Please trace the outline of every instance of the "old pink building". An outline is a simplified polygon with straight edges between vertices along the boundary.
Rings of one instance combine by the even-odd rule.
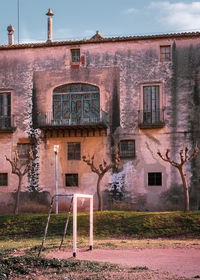
[[[54,145],[59,145],[58,160],[58,190],[60,194],[71,193],[84,193],[93,194],[95,199],[95,208],[97,208],[97,200],[96,187],[97,177],[82,160],[82,155],[93,155],[96,166],[104,161],[112,162],[115,148],[119,146],[120,164],[117,170],[112,170],[104,176],[101,188],[105,209],[152,210],[183,209],[180,177],[177,171],[158,157],[157,150],[165,151],[170,148],[172,157],[178,160],[178,151],[185,142],[192,148],[200,142],[200,33],[187,33],[132,37],[104,38],[98,31],[95,36],[88,40],[53,42],[50,33],[47,42],[30,44],[13,44],[12,38],[9,37],[9,45],[0,46],[0,157],[1,161],[0,172],[0,212],[12,212],[17,184],[17,177],[11,173],[10,165],[5,159],[5,155],[12,157],[14,149],[18,148],[21,157],[25,157],[31,147],[35,157],[33,168],[28,177],[24,178],[21,199],[21,211],[45,212],[49,202],[49,197],[55,193],[55,162]],[[199,155],[187,165],[190,194],[191,209],[199,209],[200,160]],[[66,208],[66,201],[60,198],[59,205],[60,212]],[[86,201],[82,201],[80,208],[87,209]],[[13,36],[13,29],[9,27],[9,36]]]

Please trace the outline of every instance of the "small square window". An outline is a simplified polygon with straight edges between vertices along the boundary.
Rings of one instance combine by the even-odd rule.
[[[160,49],[160,61],[170,61],[171,59],[171,46],[161,46]]]
[[[0,173],[0,186],[7,186],[8,184],[8,173]]]
[[[160,172],[150,172],[152,173],[148,173],[148,186],[162,186],[162,173]]]
[[[121,140],[120,143],[119,147],[120,157],[123,158],[134,158],[135,156],[135,140]]]
[[[70,142],[72,143],[67,143],[67,159],[70,160],[80,160],[81,158],[81,144],[78,142]]]
[[[28,158],[29,156],[30,148],[30,144],[26,143],[22,143],[24,144],[17,144],[17,149],[19,157],[20,158]]]
[[[78,174],[65,174],[65,183],[66,187],[78,187]]]
[[[71,57],[72,63],[80,63],[80,49],[72,49],[71,52]]]

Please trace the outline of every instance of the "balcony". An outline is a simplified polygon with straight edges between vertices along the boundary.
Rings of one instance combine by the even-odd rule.
[[[55,129],[80,129],[99,128],[99,129],[103,128],[107,128],[106,113],[103,111],[101,111],[100,117],[96,117],[92,116],[86,118],[80,117],[72,117],[68,119],[69,118],[54,118],[52,112],[38,113],[37,120],[37,126],[41,129],[46,129],[50,130]]]
[[[161,128],[165,126],[164,117],[164,109],[160,110],[154,111],[138,111],[138,124],[139,128],[144,129]]]
[[[14,119],[14,115],[10,115],[12,116],[0,116],[0,133],[3,132],[14,132],[16,129]]]

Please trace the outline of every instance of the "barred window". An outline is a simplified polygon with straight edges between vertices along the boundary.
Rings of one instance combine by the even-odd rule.
[[[171,59],[171,47],[169,46],[160,46],[160,61],[170,61]]]
[[[153,86],[144,86],[143,89],[143,122],[146,123],[151,124],[156,123],[160,121],[160,87],[156,85],[151,85]]]
[[[67,143],[67,159],[70,160],[80,160],[81,158],[81,144],[78,142],[69,142],[71,143]]]
[[[72,62],[80,62],[80,49],[73,49],[72,48],[71,53]]]
[[[0,173],[0,186],[7,186],[8,184],[8,173]]]
[[[148,186],[162,186],[162,173],[160,172],[150,172],[152,173],[148,173]]]
[[[123,158],[134,158],[135,156],[135,140],[121,140],[120,143],[119,147],[120,157]]]
[[[65,174],[65,183],[66,187],[78,187],[78,174],[71,174],[67,173],[69,174]]]

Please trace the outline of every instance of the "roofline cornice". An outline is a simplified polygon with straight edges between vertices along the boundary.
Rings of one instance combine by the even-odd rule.
[[[119,37],[115,37],[100,39],[85,39],[81,40],[65,41],[54,41],[50,42],[32,43],[22,44],[4,45],[0,45],[0,50],[4,50],[34,48],[43,48],[48,47],[65,46],[69,46],[87,44],[100,44],[116,42],[120,42],[139,41],[150,40],[171,39],[175,39],[196,38],[200,38],[200,32],[187,32],[185,33],[175,33],[169,34],[151,35],[137,36]]]

